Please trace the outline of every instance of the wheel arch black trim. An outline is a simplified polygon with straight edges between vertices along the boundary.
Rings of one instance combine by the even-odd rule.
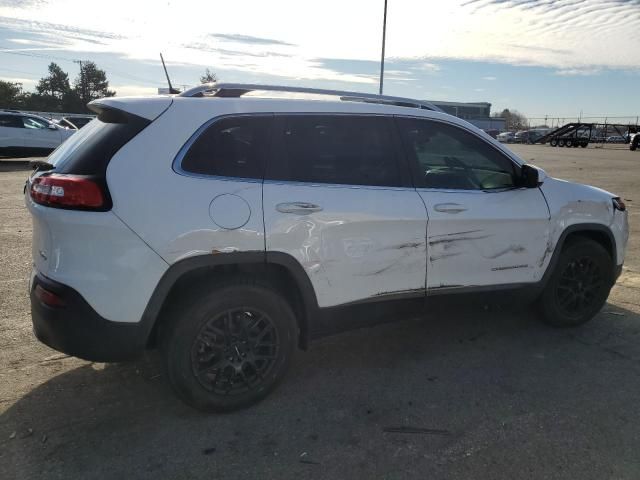
[[[612,275],[615,282],[615,275],[617,264],[617,246],[614,235],[609,227],[603,224],[593,223],[579,223],[568,226],[564,229],[555,245],[552,255],[546,270],[540,282],[542,289],[546,285],[555,268],[567,238],[571,235],[576,234],[593,232],[604,233],[608,238],[611,246],[612,266]]]
[[[302,266],[295,258],[288,254],[281,252],[247,251],[249,252],[235,252],[206,255],[199,255],[178,261],[170,266],[159,281],[148,303],[141,320],[141,325],[148,341],[149,340],[167,299],[174,286],[186,275],[202,269],[227,265],[262,265],[266,267],[270,264],[283,267],[294,279],[299,289],[302,298],[304,318],[300,319],[300,345],[305,349],[308,343],[309,326],[317,316],[319,309],[316,295],[310,280]]]

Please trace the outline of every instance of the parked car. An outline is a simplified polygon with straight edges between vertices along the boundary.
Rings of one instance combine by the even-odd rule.
[[[500,133],[499,130],[495,129],[484,129],[483,131],[493,138],[496,139],[499,133]]]
[[[96,117],[90,116],[65,116],[55,122],[62,127],[78,130],[86,125]]]
[[[515,135],[513,132],[503,132],[499,134],[496,137],[499,142],[504,143],[513,143]]]
[[[627,141],[623,136],[617,135],[613,135],[615,136],[608,136],[606,140],[607,143],[627,143]]]
[[[201,410],[222,411],[247,406],[265,397],[284,376],[296,347],[305,348],[314,338],[393,316],[422,311],[427,296],[516,293],[535,302],[544,323],[569,328],[589,321],[601,309],[623,266],[628,234],[627,212],[620,197],[600,189],[552,178],[469,123],[415,100],[298,88],[288,99],[288,87],[214,84],[200,86],[174,97],[105,98],[89,104],[99,117],[55,151],[29,178],[24,199],[33,218],[33,270],[29,287],[34,334],[45,344],[68,354],[95,361],[120,361],[136,357],[147,348],[160,347],[169,381],[183,401]]]
[[[0,111],[0,155],[8,156],[13,155],[17,156],[48,153],[54,149],[73,134],[76,130],[69,130],[56,125],[52,122],[40,116],[16,112]]]

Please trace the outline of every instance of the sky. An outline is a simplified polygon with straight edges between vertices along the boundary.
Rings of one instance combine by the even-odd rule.
[[[106,71],[112,88],[120,95],[154,94],[166,84],[158,54],[162,51],[174,86],[195,85],[206,67],[215,72],[221,81],[278,84],[376,92],[378,88],[384,0],[283,0],[183,1],[0,0],[0,79],[21,82],[26,90],[32,90],[53,60],[75,79],[79,68],[73,60],[93,60]],[[640,113],[640,0],[388,0],[384,94],[432,100],[491,102],[493,111],[516,109],[530,117],[627,117],[634,120]]]

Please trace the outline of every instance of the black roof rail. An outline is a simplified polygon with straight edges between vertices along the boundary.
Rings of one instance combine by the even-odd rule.
[[[409,98],[347,91],[288,86],[234,83],[208,83],[187,90],[179,95],[181,97],[240,97],[247,93],[255,91],[271,91],[293,93],[304,93],[320,95],[337,96],[343,101],[356,101],[360,102],[382,104],[406,107],[423,109],[441,112],[444,111],[430,103]]]

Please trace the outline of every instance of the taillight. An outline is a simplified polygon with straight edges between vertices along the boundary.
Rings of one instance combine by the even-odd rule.
[[[37,177],[32,180],[30,188],[30,194],[32,199],[37,203],[52,207],[86,209],[100,209],[105,206],[105,194],[102,187],[96,182],[88,178],[81,176],[66,174],[50,174]]]
[[[36,285],[34,293],[37,298],[44,304],[51,307],[64,307],[66,304],[64,300],[60,296],[53,292],[44,288],[39,285]]]

